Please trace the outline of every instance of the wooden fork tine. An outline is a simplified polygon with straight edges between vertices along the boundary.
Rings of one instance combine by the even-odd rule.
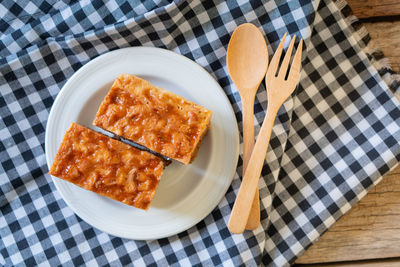
[[[287,33],[285,33],[274,55],[268,68],[267,74],[266,77],[274,77],[277,71],[283,48],[283,47]]]
[[[298,45],[296,53],[293,60],[288,78],[289,79],[295,79],[297,83],[300,77],[301,59],[302,55],[302,51],[303,39],[300,39],[299,45]]]
[[[279,78],[283,78],[284,79],[286,75],[288,69],[289,61],[290,61],[293,49],[296,37],[295,35],[294,35],[291,41],[284,58],[282,64],[281,64],[278,76]]]

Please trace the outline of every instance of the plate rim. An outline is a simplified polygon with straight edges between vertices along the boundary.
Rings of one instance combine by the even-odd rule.
[[[197,72],[198,70],[202,72],[216,85],[222,96],[227,100],[229,112],[232,116],[234,125],[232,125],[235,130],[234,132],[235,146],[234,163],[230,172],[230,181],[224,189],[224,193],[216,203],[217,204],[209,206],[213,208],[209,209],[191,223],[185,226],[184,229],[180,229],[174,232],[168,232],[163,235],[157,235],[157,237],[151,238],[137,238],[122,235],[114,231],[111,232],[104,229],[87,221],[78,209],[71,203],[69,199],[65,197],[63,190],[60,190],[57,179],[59,179],[50,175],[55,186],[62,199],[73,212],[84,221],[93,227],[105,233],[122,238],[134,240],[154,240],[167,237],[172,236],[187,230],[203,220],[217,207],[226,194],[235,175],[239,158],[240,146],[240,140],[238,124],[233,107],[228,97],[220,85],[211,74],[196,62],[182,55],[170,50],[154,47],[140,46],[136,47],[130,47],[118,49],[104,53],[89,61],[72,74],[72,75],[63,86],[57,95],[49,114],[46,126],[45,141],[45,148],[46,162],[49,169],[52,161],[47,148],[50,141],[49,139],[51,130],[49,125],[53,124],[56,107],[60,106],[60,102],[67,96],[63,96],[68,93],[68,89],[75,79],[81,75],[81,73],[90,69],[104,58],[112,56],[112,55],[134,50],[149,53],[164,53],[176,58],[180,61],[195,67]]]

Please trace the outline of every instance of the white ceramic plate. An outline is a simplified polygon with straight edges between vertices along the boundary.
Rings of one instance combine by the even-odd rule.
[[[176,93],[209,109],[213,112],[210,131],[202,143],[195,161],[189,166],[174,162],[166,168],[152,203],[148,211],[137,209],[106,198],[54,177],[53,182],[68,206],[80,217],[93,226],[112,235],[137,240],[148,240],[161,238],[173,235],[190,228],[208,215],[222,199],[231,183],[236,168],[239,150],[239,138],[236,120],[233,110],[221,87],[202,67],[185,57],[163,49],[147,47],[135,47],[117,50],[103,55],[91,61],[74,74],[61,90],[54,103],[50,113],[46,129],[46,157],[48,165],[51,166],[64,134],[73,121],[82,125],[99,130],[91,125],[99,106],[117,76],[123,73],[130,73],[143,78],[156,85]]]

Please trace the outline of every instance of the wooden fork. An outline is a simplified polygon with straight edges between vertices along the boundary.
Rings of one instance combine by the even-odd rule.
[[[239,234],[243,232],[250,212],[250,208],[255,194],[265,158],[272,130],[277,112],[284,102],[293,92],[299,82],[301,65],[302,46],[303,40],[301,39],[292,63],[287,80],[286,78],[289,64],[296,37],[295,35],[290,44],[277,75],[280,60],[286,35],[285,34],[273,57],[266,75],[266,82],[268,101],[268,105],[265,117],[243,178],[228,224],[228,228],[232,233]]]

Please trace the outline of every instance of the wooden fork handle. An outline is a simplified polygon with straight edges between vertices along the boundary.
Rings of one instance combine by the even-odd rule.
[[[254,147],[254,97],[251,99],[242,99],[242,108],[243,130],[243,176],[244,176],[247,165]],[[248,230],[253,230],[257,229],[260,223],[260,210],[259,193],[257,188],[251,207],[250,214],[245,227]]]
[[[255,194],[265,158],[271,134],[278,108],[269,105],[269,106],[261,128],[254,148],[249,161],[236,199],[231,214],[228,224],[228,227],[231,232],[238,235],[244,231],[250,212],[253,199]]]

